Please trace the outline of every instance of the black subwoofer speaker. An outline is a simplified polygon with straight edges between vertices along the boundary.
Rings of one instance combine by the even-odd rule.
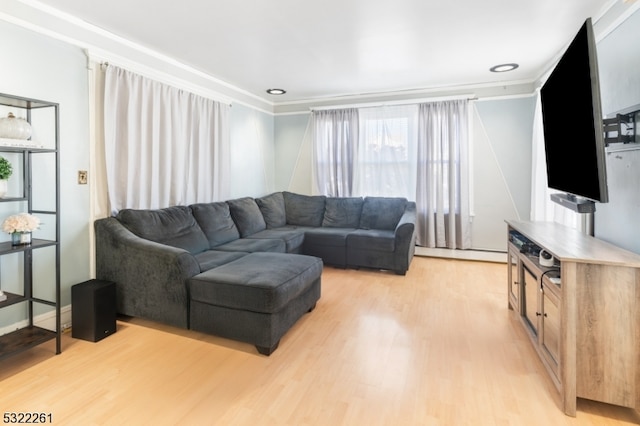
[[[82,283],[76,284],[71,287],[72,299],[72,337],[90,341],[96,342],[116,332],[116,288],[113,282],[93,279]]]

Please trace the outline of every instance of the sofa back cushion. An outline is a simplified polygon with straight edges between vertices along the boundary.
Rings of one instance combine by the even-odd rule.
[[[115,216],[125,227],[138,236],[152,241],[186,250],[195,255],[210,248],[206,237],[193,216],[188,206],[174,206],[163,209],[150,210],[123,209]]]
[[[326,199],[325,210],[322,225],[324,227],[359,228],[361,214],[364,200],[359,197],[329,197]]]
[[[286,226],[286,214],[283,194],[280,191],[266,196],[254,199],[259,208],[265,220],[267,228],[276,228]]]
[[[405,211],[408,199],[399,197],[365,197],[360,220],[360,229],[367,229],[390,230],[395,229]]]
[[[241,237],[247,237],[265,229],[266,229],[266,223],[258,206],[253,198],[249,197],[245,197],[227,201],[233,219],[239,232]]]
[[[210,203],[203,203],[195,204],[190,206],[194,216],[200,227],[206,236],[209,242],[209,246],[212,248],[220,245],[240,238],[240,234],[231,216],[229,205],[225,202],[214,202]]]
[[[287,225],[308,226],[318,227],[322,225],[324,214],[326,196],[308,196],[284,191],[283,194],[285,206]]]

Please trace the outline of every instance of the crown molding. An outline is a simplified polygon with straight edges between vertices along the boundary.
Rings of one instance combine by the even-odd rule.
[[[55,39],[77,46],[87,52],[90,58],[119,65],[132,71],[155,77],[162,81],[226,103],[239,103],[272,114],[273,110],[273,102],[196,69],[159,52],[140,45],[66,13],[35,0],[4,0],[0,12],[0,19]]]

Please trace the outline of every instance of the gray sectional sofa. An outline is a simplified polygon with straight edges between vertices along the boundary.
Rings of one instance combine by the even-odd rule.
[[[96,278],[116,282],[118,312],[125,315],[141,317],[184,328],[192,328],[255,343],[261,353],[269,353],[276,347],[280,337],[302,314],[313,308],[320,295],[320,275],[323,264],[347,268],[363,267],[389,270],[405,275],[414,256],[416,204],[403,198],[363,197],[341,198],[302,195],[284,191],[257,198],[246,197],[222,202],[204,203],[153,210],[123,209],[114,217],[96,220]],[[245,336],[247,330],[225,333],[226,329],[236,322],[226,313],[213,312],[221,299],[236,309],[238,304],[246,304],[238,321],[259,323],[266,313],[271,318],[287,318],[270,327],[276,330],[262,330],[260,336]],[[261,270],[271,271],[272,280],[282,280],[282,285],[274,285],[255,273]],[[206,325],[215,322],[226,315],[225,327]],[[307,277],[303,284],[290,285],[298,275]],[[265,296],[271,301],[258,315],[256,306],[263,306]],[[255,288],[251,294],[244,292],[248,283]],[[202,302],[208,307],[203,309],[190,308]],[[247,320],[247,312],[258,316]],[[264,293],[265,285],[271,293]],[[259,253],[274,253],[266,256]]]

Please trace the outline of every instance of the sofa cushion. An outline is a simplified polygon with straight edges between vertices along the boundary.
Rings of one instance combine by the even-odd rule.
[[[351,228],[325,227],[311,229],[305,233],[305,237],[303,245],[303,254],[315,256],[323,259],[326,264],[334,265],[340,267],[345,267],[347,263],[347,236],[357,229]]]
[[[287,224],[292,225],[320,227],[322,224],[324,213],[326,196],[310,196],[297,194],[285,191],[283,194],[285,206]]]
[[[210,249],[217,246],[240,238],[240,234],[231,216],[229,205],[224,202],[207,203],[193,204],[190,207],[196,220],[209,241]]]
[[[398,197],[365,197],[360,220],[360,229],[394,230],[405,211],[407,199]]]
[[[286,225],[286,214],[283,194],[280,191],[266,196],[254,199],[259,208],[264,218],[267,228],[278,228]]]
[[[194,255],[200,267],[201,272],[220,266],[238,259],[249,254],[248,252],[230,251],[208,250]]]
[[[324,227],[357,228],[359,227],[362,208],[364,200],[359,197],[352,197],[344,198],[330,197],[326,199],[325,210],[322,225]]]
[[[301,229],[290,229],[286,227],[280,227],[282,228],[267,229],[254,234],[247,238],[252,239],[275,239],[282,240],[285,244],[287,254],[288,253],[301,253],[303,242],[305,238],[305,232]],[[313,227],[308,229],[314,229]]]
[[[307,231],[305,234],[304,245],[305,251],[313,246],[325,246],[342,247],[346,246],[347,236],[356,230],[355,228],[337,228],[323,227]]]
[[[262,230],[266,229],[266,223],[258,206],[253,198],[247,197],[226,201],[229,206],[232,217],[240,233],[240,237],[246,237]]]
[[[249,237],[232,241],[216,247],[216,250],[226,251],[245,252],[253,253],[254,252],[269,252],[286,253],[286,244],[283,240],[277,239],[262,239]]]
[[[265,253],[253,253],[235,261],[210,270],[195,276],[189,279],[190,292],[191,300],[209,304],[247,311],[269,313],[277,312],[284,308],[288,303],[307,291],[321,276],[323,265],[320,259],[310,256],[291,254]]]
[[[119,211],[116,217],[125,227],[138,236],[152,241],[186,250],[193,254],[199,253],[209,249],[209,242],[193,216],[188,206],[174,206],[162,209],[152,210],[123,209]]]
[[[395,235],[393,230],[367,230],[359,229],[349,234],[346,238],[348,251],[370,251],[372,250],[392,253],[395,249]]]

